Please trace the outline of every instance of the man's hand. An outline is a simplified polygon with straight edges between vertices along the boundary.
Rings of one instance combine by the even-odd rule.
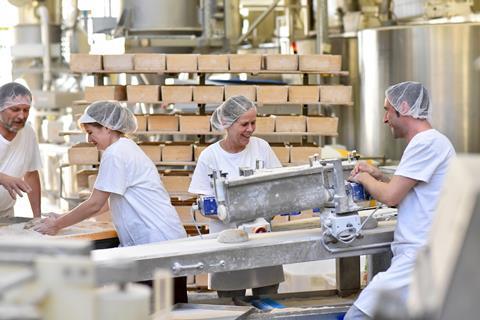
[[[360,173],[367,173],[369,174],[377,180],[382,181],[384,181],[384,176],[382,172],[376,167],[365,162],[360,162],[356,164],[354,168],[351,172],[351,174],[348,180],[355,182],[358,182],[358,177],[356,180],[355,177]]]
[[[17,195],[21,197],[23,197],[23,193],[28,193],[32,191],[32,189],[23,179],[6,175],[7,174],[0,174],[0,185],[2,185],[9,193],[11,197],[15,200]]]
[[[33,231],[34,230],[40,233],[49,235],[53,235],[57,234],[60,229],[56,225],[56,218],[50,217],[46,217],[48,218],[43,219],[33,227]]]
[[[367,176],[370,176],[370,174],[366,172],[358,172],[357,174],[353,175],[350,176],[348,180],[352,182],[354,182],[358,183],[363,184],[363,182]]]

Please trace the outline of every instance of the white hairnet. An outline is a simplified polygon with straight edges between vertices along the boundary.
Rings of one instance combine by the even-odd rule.
[[[117,101],[96,101],[88,106],[78,121],[80,124],[97,123],[107,128],[127,134],[135,132],[137,128],[137,123],[136,118],[132,112],[123,106]]]
[[[256,107],[254,103],[250,100],[244,96],[232,96],[223,103],[215,110],[210,119],[211,124],[214,129],[218,131],[224,130],[228,128],[242,115],[249,110]]]
[[[426,119],[430,118],[430,112],[431,114],[429,97],[427,89],[420,83],[409,81],[396,84],[388,88],[385,92],[385,96],[394,109],[398,111],[401,115],[408,116],[419,119]]]
[[[23,104],[27,105],[31,105],[32,99],[32,95],[30,91],[24,86],[18,83],[14,82],[10,82],[0,87],[0,112],[10,107]]]

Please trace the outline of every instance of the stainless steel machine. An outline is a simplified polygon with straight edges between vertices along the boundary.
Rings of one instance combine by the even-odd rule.
[[[217,206],[216,214],[220,220],[226,223],[240,223],[254,220],[258,218],[271,218],[275,215],[309,209],[315,209],[322,217],[325,236],[330,237],[337,241],[353,241],[356,237],[360,236],[361,226],[360,218],[357,212],[360,208],[354,201],[355,189],[362,186],[350,183],[345,183],[345,170],[348,175],[353,167],[353,162],[348,162],[343,165],[341,160],[320,160],[317,154],[310,158],[310,165],[272,169],[261,169],[253,170],[249,175],[230,179],[220,171],[213,171],[211,176],[214,189]],[[204,209],[206,198],[202,198],[199,207]],[[364,195],[355,199],[361,201],[366,200]],[[209,215],[213,214],[210,210]]]
[[[191,52],[195,50],[206,50],[219,49],[229,44],[226,35],[232,38],[240,36],[240,15],[238,6],[239,0],[230,0],[219,2],[215,0],[179,0],[174,2],[166,0],[143,0],[139,1],[121,0],[119,19],[115,31],[115,36],[125,36],[125,52],[157,52],[172,53]]]
[[[262,218],[268,219],[279,214],[314,208],[321,212],[318,218],[318,229],[302,230],[256,234],[249,234],[248,241],[240,243],[224,243],[217,241],[218,234],[196,237],[164,243],[152,244],[130,248],[111,249],[94,252],[94,258],[99,264],[116,259],[136,260],[139,265],[139,272],[132,280],[150,279],[153,269],[159,267],[172,270],[176,276],[210,272],[229,271],[247,269],[291,263],[377,253],[388,251],[394,225],[388,223],[371,230],[362,230],[366,220],[362,223],[358,212],[361,208],[353,201],[355,195],[359,201],[358,191],[349,184],[345,185],[345,179],[355,163],[346,161],[342,164],[341,160],[321,160],[316,156],[312,156],[309,165],[284,168],[254,170],[253,174],[230,179],[219,172],[213,172],[212,181],[216,197],[201,197],[198,204],[200,211],[207,215],[214,215],[225,223],[235,222],[239,224]],[[104,280],[110,277],[106,274]],[[370,216],[374,214],[372,209]]]

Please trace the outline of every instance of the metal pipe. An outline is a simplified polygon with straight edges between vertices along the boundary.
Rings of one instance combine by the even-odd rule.
[[[315,29],[316,27],[316,52],[321,54],[327,51],[326,45],[328,44],[328,13],[327,0],[316,0],[316,13],[315,18],[316,24]]]
[[[341,160],[336,159],[330,162],[333,164],[333,173],[335,196],[334,194],[335,211],[337,214],[344,213],[352,211],[349,205],[348,201],[348,197],[346,193],[345,186],[345,181],[342,164]]]
[[[241,19],[239,10],[239,0],[224,0],[224,24],[225,36],[227,40],[234,39],[238,38],[241,34]]]
[[[52,83],[51,64],[51,48],[50,43],[49,16],[48,9],[44,4],[38,7],[37,11],[40,17],[41,36],[41,40],[43,47],[43,53],[42,57],[43,67],[43,82],[42,89],[45,91],[49,91]]]
[[[257,27],[268,15],[271,11],[272,12],[277,5],[280,1],[281,0],[275,0],[259,17],[255,20],[245,34],[242,35],[235,43],[235,45],[238,45],[242,43]]]
[[[212,11],[212,5],[211,0],[203,0],[202,3],[201,9],[202,15],[202,26],[203,30],[202,35],[200,41],[201,45],[204,46],[208,45],[209,42],[212,37],[212,30],[210,22],[210,20],[213,14]]]

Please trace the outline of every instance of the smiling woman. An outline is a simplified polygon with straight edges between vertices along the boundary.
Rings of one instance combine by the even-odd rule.
[[[218,131],[223,131],[227,134],[222,140],[209,146],[201,153],[196,166],[189,189],[190,193],[213,196],[214,192],[210,184],[209,174],[214,170],[219,170],[228,174],[228,178],[239,177],[239,167],[255,168],[258,160],[263,162],[265,168],[281,167],[280,162],[267,142],[257,137],[252,137],[256,122],[256,108],[254,103],[244,96],[235,96],[228,99],[213,112],[210,121],[213,128]],[[245,295],[245,288],[253,288],[253,294],[257,295],[276,292],[278,285],[284,278],[282,266],[276,266],[258,269],[230,272],[223,272],[210,275],[209,287],[217,291],[219,296],[240,296]],[[218,220],[212,219],[209,224],[211,233],[219,232],[226,229],[237,228],[236,223],[226,224]]]

